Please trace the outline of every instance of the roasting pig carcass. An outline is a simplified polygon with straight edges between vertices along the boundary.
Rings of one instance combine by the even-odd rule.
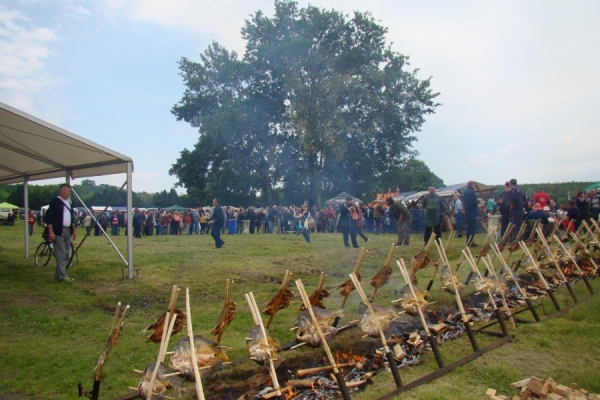
[[[305,342],[314,347],[318,347],[321,343],[318,333],[308,310],[304,310],[298,316],[295,324],[297,327],[295,334],[298,341]],[[336,317],[343,317],[343,310],[330,311],[313,306],[313,310],[319,326],[326,339],[336,334],[337,332],[336,328],[330,326],[330,322]]]
[[[378,328],[371,314],[369,307],[364,306],[360,314],[360,321],[359,325],[363,332],[371,337],[378,338],[380,337]],[[389,329],[392,319],[397,318],[398,314],[394,310],[385,308],[372,304],[371,306],[373,309],[377,322],[384,333]]]
[[[154,395],[153,398],[161,399],[165,397],[166,389],[170,387],[174,388],[177,392],[178,397],[181,398],[181,392],[186,390],[182,387],[183,379],[177,376],[169,376],[165,377],[165,375],[172,373],[164,363],[161,363],[158,368],[157,374],[152,391]],[[143,398],[147,398],[150,393],[150,387],[151,379],[156,365],[156,361],[147,366],[142,373],[142,378],[138,386],[138,393]]]
[[[454,285],[458,291],[461,291],[465,286],[460,282],[456,273],[451,270],[448,265],[444,265],[441,270],[440,277],[443,289],[451,294],[455,294]],[[453,286],[452,281],[455,281]]]
[[[150,325],[141,332],[144,333],[148,330],[152,329],[156,330],[146,339],[148,339],[156,343],[161,342],[163,333],[165,320],[167,311],[159,317],[157,321]],[[174,335],[182,330],[185,316],[179,309],[174,309],[174,313],[176,317],[171,334]]]
[[[346,297],[355,289],[354,284],[351,279],[349,279],[339,286],[338,285],[338,289],[340,289],[340,292],[339,292],[342,296]],[[360,283],[361,279],[361,275],[359,273],[355,273],[356,278]]]
[[[409,286],[410,285],[404,285],[400,292],[401,300],[400,304],[404,311],[408,314],[412,316],[418,315],[419,307],[423,313],[427,310],[429,304],[426,298],[429,294],[427,291],[423,291],[416,287],[414,287],[416,298],[413,295]]]
[[[269,357],[268,352],[270,352],[275,368],[279,366],[283,360],[279,359],[276,352],[281,350],[281,346],[279,342],[271,336],[269,332],[266,330],[267,335],[268,347],[263,343],[261,330],[260,326],[255,325],[249,331],[246,338],[246,347],[252,360],[261,365],[269,368]]]
[[[221,364],[228,361],[226,353],[227,346],[222,346],[215,342],[199,335],[194,335],[194,344],[196,357],[201,376],[204,377],[210,374]],[[173,370],[181,372],[181,376],[191,381],[195,380],[194,370],[192,366],[192,361],[190,347],[189,338],[185,337],[176,344],[173,349],[174,354],[170,357],[170,365]]]

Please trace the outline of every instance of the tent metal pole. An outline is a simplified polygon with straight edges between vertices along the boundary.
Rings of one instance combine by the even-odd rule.
[[[92,217],[94,220],[96,224],[114,249],[122,260],[127,266],[127,262],[121,253],[118,248],[110,238],[96,219]],[[82,200],[78,195],[74,189],[72,189],[72,194],[74,194],[84,207],[89,214],[93,215],[91,212]]]
[[[127,235],[127,242],[128,274],[128,279],[133,279],[133,239],[132,218],[133,220],[132,211],[132,179],[133,165],[132,161],[127,161],[127,213],[126,217]]]
[[[27,259],[30,257],[29,250],[30,252],[29,233],[29,216],[28,193],[28,179],[27,175],[24,179],[24,229],[25,249],[25,253],[24,258]]]

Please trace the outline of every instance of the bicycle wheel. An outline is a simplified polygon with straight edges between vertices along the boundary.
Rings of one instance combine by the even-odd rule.
[[[66,269],[73,265],[74,254],[75,250],[73,245],[71,242],[70,249],[70,255],[68,261],[67,259]]]
[[[43,242],[37,247],[34,259],[36,266],[46,266],[49,262],[52,256],[53,252],[50,247],[48,242]]]

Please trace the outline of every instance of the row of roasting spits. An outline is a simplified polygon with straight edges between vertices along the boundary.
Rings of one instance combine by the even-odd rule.
[[[465,261],[471,269],[475,291],[488,295],[492,307],[496,308],[496,301],[503,303],[503,312],[515,323],[505,299],[506,290],[516,291],[524,300],[528,297],[527,288],[519,283],[520,279],[507,264],[513,254],[522,249],[522,255],[516,266],[537,278],[542,289],[549,290],[548,279],[557,284],[566,283],[568,279],[597,275],[598,270],[589,248],[598,249],[600,226],[594,221],[589,225],[584,222],[579,230],[559,238],[556,231],[545,232],[536,224],[532,225],[528,240],[521,240],[526,232],[526,223],[522,226],[514,241],[508,243],[511,225],[498,243],[494,240],[496,232],[492,229],[488,232],[485,242],[475,257],[467,244],[455,268],[451,267],[447,257],[454,235],[453,231],[444,244],[433,235],[423,250],[413,257],[409,269],[401,258],[397,263],[405,283],[393,303],[402,308],[402,312],[372,304],[377,290],[390,281],[392,270],[391,262],[397,247],[392,245],[383,268],[368,281],[373,287],[371,298],[367,298],[361,285],[360,269],[368,253],[363,247],[350,278],[337,287],[342,298],[341,308],[328,311],[322,301],[331,294],[323,288],[326,275],[322,272],[316,288],[309,296],[304,290],[301,281],[296,283],[303,300],[293,328],[298,344],[292,348],[308,345],[314,347],[323,346],[329,354],[327,340],[336,335],[339,318],[343,317],[343,309],[349,295],[357,288],[365,306],[360,311],[359,319],[347,325],[358,325],[366,336],[382,339],[385,348],[385,334],[393,321],[403,313],[420,318],[427,336],[431,336],[423,314],[429,308],[428,295],[438,271],[443,290],[454,295],[464,323],[469,321],[459,293],[467,286],[459,280],[457,272]],[[218,321],[211,333],[213,340],[192,334],[188,293],[186,314],[174,307],[178,291],[175,286],[172,295],[169,310],[145,330],[155,330],[147,339],[161,343],[158,359],[139,372],[142,377],[136,390],[145,398],[164,398],[170,386],[181,397],[183,379],[195,381],[198,398],[203,399],[201,380],[229,362],[226,352],[229,347],[219,344],[224,331],[236,316],[236,305],[232,299],[234,282],[227,279],[223,307]],[[250,359],[270,370],[275,389],[279,390],[275,370],[283,361],[278,354],[282,349],[280,342],[269,333],[268,329],[276,313],[289,306],[294,295],[288,287],[293,273],[286,271],[279,290],[259,312],[252,293],[245,295],[255,322],[244,339]],[[416,272],[434,264],[434,271],[426,290],[419,288]],[[182,338],[170,351],[166,351],[170,336],[181,331],[187,316],[189,337]],[[435,245],[440,258],[433,264],[430,249]],[[497,273],[494,267],[494,260],[499,260],[501,265]],[[267,315],[269,320],[263,325],[260,312]],[[481,261],[486,267],[483,275],[478,268]],[[505,260],[502,252],[507,246],[508,256]],[[169,356],[168,366],[164,361]]]

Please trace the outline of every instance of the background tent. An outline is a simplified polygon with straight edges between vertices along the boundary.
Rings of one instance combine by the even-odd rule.
[[[4,203],[0,203],[0,209],[18,209],[18,206],[16,206],[6,202],[2,202]]]
[[[352,197],[352,201],[353,203],[358,201],[361,205],[365,203],[361,200],[345,192],[343,192],[332,198],[330,199],[325,202],[325,205],[332,205],[332,206],[345,203],[346,199],[347,195],[348,196]]]
[[[163,208],[163,210],[172,211],[187,211],[190,209],[188,208],[177,205],[174,205],[169,207]]]
[[[593,189],[596,190],[600,189],[600,182],[598,182],[596,183],[591,185],[583,189],[583,191],[588,191]]]
[[[475,181],[474,184],[474,190],[478,198],[483,198],[485,202],[492,196],[494,191],[497,189],[496,186],[491,186]],[[437,190],[436,193],[441,197],[446,198],[454,195],[454,193],[458,192],[462,195],[467,187],[467,182],[464,183],[456,184]]]

